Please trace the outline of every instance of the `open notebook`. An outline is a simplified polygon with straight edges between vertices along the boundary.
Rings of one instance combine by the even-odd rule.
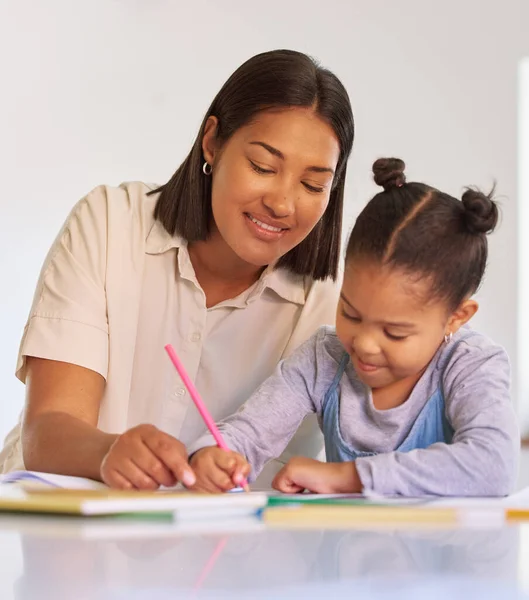
[[[269,496],[268,508],[263,515],[264,520],[267,525],[291,528],[331,528],[343,529],[348,527],[359,528],[383,525],[394,527],[407,527],[419,525],[449,527],[457,526],[470,527],[501,527],[507,522],[529,521],[529,487],[510,496],[498,498],[487,498],[427,497],[413,498],[372,496],[368,498],[356,495],[318,496],[314,495],[288,496]]]
[[[14,471],[0,476],[0,483],[5,484],[16,484],[25,489],[59,488],[85,490],[108,489],[106,485],[100,482],[85,478],[30,471]]]
[[[26,471],[10,473],[1,477],[0,494],[0,512],[15,512],[48,513],[78,515],[114,515],[119,514],[162,515],[175,517],[179,520],[196,519],[221,519],[255,515],[266,506],[268,498],[266,493],[197,494],[181,489],[166,489],[154,492],[124,491],[111,490],[102,483],[82,478]]]

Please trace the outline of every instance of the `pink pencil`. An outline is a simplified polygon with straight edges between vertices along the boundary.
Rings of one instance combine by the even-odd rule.
[[[214,438],[218,446],[225,451],[230,451],[224,440],[210,413],[207,409],[196,388],[186,372],[184,367],[171,344],[167,344],[165,349],[181,378],[197,408],[207,427]],[[244,478],[240,484],[243,489],[248,490],[248,483]]]

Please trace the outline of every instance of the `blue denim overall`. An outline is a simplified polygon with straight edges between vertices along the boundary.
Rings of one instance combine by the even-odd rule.
[[[394,450],[401,452],[406,452],[416,449],[424,449],[438,442],[451,444],[454,432],[446,417],[445,410],[445,401],[442,386],[443,373],[441,373],[437,389],[427,401],[401,445]],[[340,397],[339,384],[350,358],[348,354],[344,353],[335,376],[325,395],[322,408],[322,417],[326,456],[327,462],[339,462],[352,461],[362,457],[373,456],[378,453],[360,451],[345,442],[340,429],[339,418]],[[458,345],[474,333],[469,332],[453,343],[448,355],[443,357],[443,369],[449,361]]]

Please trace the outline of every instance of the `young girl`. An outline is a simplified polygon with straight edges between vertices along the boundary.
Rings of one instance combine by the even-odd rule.
[[[316,493],[371,492],[388,495],[506,496],[515,486],[520,442],[519,433],[509,394],[509,363],[505,350],[466,325],[479,307],[472,297],[481,283],[487,260],[487,235],[497,225],[498,209],[491,197],[468,188],[461,201],[421,183],[406,183],[402,160],[381,158],[373,166],[375,181],[385,189],[371,200],[356,221],[347,247],[344,279],[334,329],[325,326],[279,366],[236,415],[222,422],[219,428],[233,452],[227,453],[213,446],[213,440],[205,435],[190,450],[199,488],[212,491],[230,489],[245,475],[257,476],[267,461],[279,455],[308,413],[317,413],[324,435],[327,463],[305,458],[293,458],[276,476],[273,486],[282,492],[297,492],[306,489]]]

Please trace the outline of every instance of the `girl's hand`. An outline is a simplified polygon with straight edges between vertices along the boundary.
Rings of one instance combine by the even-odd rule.
[[[152,425],[143,424],[129,430],[118,436],[103,459],[100,470],[102,481],[113,488],[124,489],[131,489],[154,490],[162,485],[169,487],[181,482],[187,487],[194,486],[196,478],[188,463],[187,452],[184,445],[177,439],[161,431]]]
[[[246,479],[250,473],[251,467],[243,456],[235,452],[223,450],[216,446],[202,448],[192,456],[190,463],[196,475],[197,481],[193,489],[197,491],[203,491],[213,493],[224,492],[241,485],[244,479]]]
[[[273,488],[285,493],[296,493],[307,490],[313,493],[360,493],[363,489],[354,462],[334,463],[326,463],[303,457],[293,457],[281,470],[276,476],[271,484]]]

